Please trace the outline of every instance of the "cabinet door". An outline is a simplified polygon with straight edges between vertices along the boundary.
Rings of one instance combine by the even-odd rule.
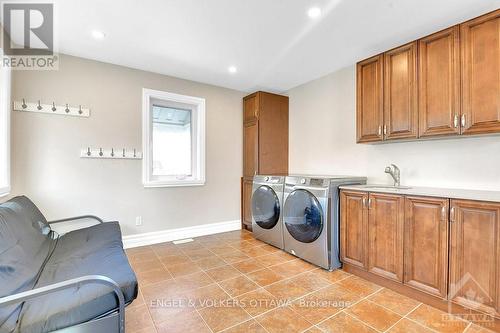
[[[459,122],[460,114],[460,58],[459,27],[455,26],[419,40],[419,55],[418,59],[419,69],[419,136],[423,137],[440,135],[459,134],[460,130]]]
[[[243,175],[245,177],[252,177],[259,172],[258,167],[258,146],[259,142],[258,131],[258,121],[253,123],[248,123],[244,125],[244,135],[243,139],[244,143],[244,151],[243,162],[244,166]]]
[[[449,199],[414,197],[406,197],[405,202],[405,220],[404,265],[404,283],[420,290],[445,299],[447,294],[448,270],[448,237],[449,223],[448,219],[449,205]]]
[[[243,118],[244,123],[253,122],[257,121],[258,117],[259,102],[259,98],[258,94],[260,93],[256,93],[251,95],[244,98],[244,120]]]
[[[373,273],[399,282],[403,282],[403,239],[404,217],[404,196],[370,193],[369,198],[368,237],[369,241],[368,252],[368,270]]]
[[[357,64],[357,143],[379,141],[383,140],[382,130],[383,122],[383,56],[380,55],[363,61]]]
[[[493,204],[462,200],[451,200],[451,242],[450,265],[450,299],[467,307],[494,314],[500,314],[500,212],[500,204]]]
[[[341,240],[340,244],[341,248],[341,258],[343,262],[365,269],[367,269],[367,234],[368,212],[366,208],[368,197],[368,193],[360,192],[356,192],[342,191],[341,196]]]
[[[417,43],[414,42],[384,53],[384,131],[385,139],[417,138],[418,117],[417,116],[417,68],[416,59]]]
[[[253,184],[252,180],[243,180],[243,187],[242,191],[243,195],[242,201],[243,217],[243,224],[247,225],[251,227],[252,221],[251,204],[252,188]]]
[[[500,132],[500,9],[494,12],[464,23],[461,26],[462,64],[463,118],[463,134],[476,134]]]

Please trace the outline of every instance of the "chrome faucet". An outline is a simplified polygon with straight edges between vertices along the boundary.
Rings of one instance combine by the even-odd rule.
[[[391,164],[391,165],[386,167],[385,169],[385,173],[387,173],[391,175],[394,180],[394,186],[396,187],[400,187],[400,170],[395,164]]]

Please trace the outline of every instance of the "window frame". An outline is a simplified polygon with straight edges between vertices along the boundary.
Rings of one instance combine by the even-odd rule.
[[[5,171],[6,183],[4,184],[0,183],[0,197],[8,196],[11,191],[11,139],[10,135],[11,127],[11,70],[5,67],[0,67],[0,146],[5,144],[5,159],[4,161],[6,170]],[[0,55],[1,57],[5,56],[3,51],[0,47]],[[0,156],[0,160],[2,160],[4,156]],[[0,168],[4,166],[0,163]]]
[[[142,126],[143,138],[143,148],[142,178],[144,188],[167,187],[196,186],[204,186],[206,181],[205,166],[205,99],[202,98],[143,88]],[[165,176],[153,176],[152,153],[153,146],[152,137],[153,132],[152,127],[153,123],[152,114],[152,100],[159,100],[172,103],[179,103],[191,105],[196,112],[192,112],[192,151],[193,175],[185,179],[181,179]]]

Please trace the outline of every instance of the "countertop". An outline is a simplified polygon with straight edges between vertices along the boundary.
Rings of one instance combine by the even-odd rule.
[[[496,202],[500,203],[500,191],[479,190],[461,189],[438,188],[424,187],[411,187],[407,189],[403,188],[381,188],[375,186],[386,186],[388,185],[376,184],[369,184],[367,185],[358,185],[340,186],[340,189],[370,192],[406,195],[424,196],[457,199],[474,200],[481,201]]]

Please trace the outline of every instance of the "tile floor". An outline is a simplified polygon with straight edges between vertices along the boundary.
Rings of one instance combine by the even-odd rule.
[[[194,242],[177,245],[166,243],[126,250],[127,255],[138,277],[140,288],[139,297],[126,309],[126,328],[128,333],[222,332],[262,332],[266,333],[285,332],[381,332],[402,333],[449,332],[484,333],[488,331],[463,320],[446,320],[445,313],[340,270],[332,272],[327,272],[253,238],[251,232],[237,231],[196,238]]]

